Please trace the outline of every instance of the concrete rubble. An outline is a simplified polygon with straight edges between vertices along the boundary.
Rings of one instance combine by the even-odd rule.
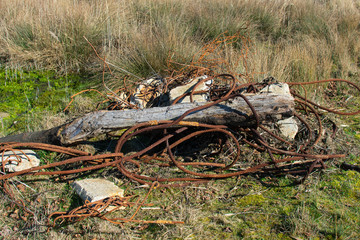
[[[105,179],[85,179],[81,180],[78,180],[72,183],[71,186],[84,202],[86,200],[92,202],[104,199],[109,197],[118,196],[123,197],[124,195],[124,190],[120,188],[110,181],[109,181]]]
[[[6,160],[5,167],[6,171],[11,172],[16,172],[39,166],[40,162],[40,160],[34,151],[30,150],[18,150],[14,151],[7,151],[2,154],[0,154],[0,163],[1,163]]]
[[[188,84],[177,87],[171,90],[169,94],[170,99],[170,103],[174,102],[175,98],[176,99],[185,93],[190,93],[198,82],[207,78],[209,77],[205,75],[190,80]],[[197,91],[207,91],[206,93],[196,94],[193,95],[193,101],[196,102],[205,102],[209,101],[209,93],[210,87],[212,83],[212,79],[207,81],[203,82],[194,90]],[[190,96],[186,96],[178,101],[178,103],[181,103],[190,102]]]
[[[261,90],[260,89],[260,94],[271,94],[276,95],[274,94],[281,95],[291,95],[290,90],[288,84],[284,83],[274,83],[267,86]]]
[[[135,105],[142,109],[149,107],[155,99],[161,95],[159,88],[163,83],[162,79],[160,78],[151,78],[144,81],[140,84],[138,85],[134,94],[130,96],[130,103]]]
[[[170,90],[168,94],[169,99],[167,98],[167,94],[161,94],[161,89],[164,84],[163,79],[159,78],[151,78],[144,81],[137,86],[135,93],[130,96],[130,103],[135,105],[141,109],[151,107],[155,99],[159,100],[160,105],[169,105],[174,102],[176,98],[177,98],[185,93],[190,93],[198,82],[209,77],[205,75],[192,79],[190,79],[188,83],[184,85],[176,87]],[[200,84],[194,91],[207,91],[206,93],[196,94],[193,95],[193,102],[205,102],[209,101],[209,95],[210,85],[212,84],[212,80],[208,80]],[[190,102],[190,96],[186,96],[177,102],[180,103]],[[162,97],[164,99],[158,99]]]
[[[280,131],[282,135],[290,140],[294,139],[298,131],[298,127],[297,122],[294,117],[289,117],[291,118],[284,119],[277,122],[277,126]],[[267,86],[260,91],[261,94],[273,94],[271,95],[282,94],[291,95],[290,90],[288,84],[284,83],[275,83]]]
[[[289,118],[285,119],[277,122],[277,125],[282,135],[286,137],[291,140],[293,140],[295,137],[298,131],[298,126],[296,121],[293,116]]]

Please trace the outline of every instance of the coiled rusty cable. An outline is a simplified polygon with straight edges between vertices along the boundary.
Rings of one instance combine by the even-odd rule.
[[[221,95],[217,95],[218,99],[203,106],[189,110],[175,120],[171,121],[152,121],[136,125],[126,130],[119,138],[114,153],[100,154],[92,156],[86,152],[52,145],[35,143],[10,143],[0,144],[0,151],[2,152],[25,148],[63,153],[73,157],[68,159],[16,172],[0,175],[3,191],[15,200],[7,181],[15,176],[28,175],[63,175],[76,174],[108,167],[117,168],[122,174],[135,181],[152,186],[148,195],[155,184],[159,187],[180,186],[196,183],[202,183],[214,179],[226,178],[259,172],[289,173],[296,172],[305,174],[301,182],[317,167],[325,168],[325,160],[345,157],[345,154],[318,154],[313,152],[313,146],[319,143],[322,136],[322,125],[320,116],[316,107],[336,114],[347,115],[354,115],[360,113],[360,110],[351,113],[341,112],[323,107],[301,96],[292,90],[292,94],[297,97],[296,101],[315,116],[318,127],[317,135],[314,134],[310,125],[300,113],[294,112],[294,116],[307,128],[307,138],[300,147],[295,148],[290,141],[284,139],[261,125],[256,112],[245,96],[239,93],[240,89],[247,88],[247,91],[258,91],[256,84],[244,84],[239,87],[232,84],[229,91]],[[255,125],[247,129],[233,128],[223,125],[215,125],[184,121],[184,117],[196,111],[202,110],[237,96],[241,97],[248,105],[256,121]],[[198,137],[207,134],[220,134],[233,144],[230,163],[205,161],[189,162],[178,160],[174,153],[174,149]],[[66,220],[71,222],[83,219],[85,217],[96,217],[116,223],[133,222],[148,222],[133,219],[137,212],[129,219],[123,218],[111,219],[106,217],[100,210],[112,205],[116,208],[136,206],[136,204],[128,202],[129,198],[122,198],[114,197],[95,203],[87,203],[83,206],[65,213],[54,213],[50,217],[55,217],[54,223],[58,221],[62,222]],[[131,139],[145,133],[152,132],[156,130],[162,130],[163,134],[158,140],[138,152],[125,156],[122,151],[124,144]],[[269,156],[270,161],[261,161],[246,168],[233,168],[239,161],[243,146],[240,142],[243,142],[259,151],[266,151]],[[154,165],[158,167],[175,167],[181,172],[183,176],[171,177],[164,177],[159,174],[155,176],[148,176],[142,173],[141,168]],[[346,80],[335,79],[304,83],[288,83],[292,86],[331,82],[344,82],[353,86],[360,91],[358,86]],[[276,147],[269,144],[266,139],[261,135],[260,130],[267,132],[269,136],[287,145],[287,148]],[[310,163],[310,167],[306,170],[287,170],[282,166],[291,166],[295,160],[304,163]],[[81,163],[82,167],[66,170],[51,170],[56,167],[65,166]],[[26,208],[24,201],[20,199],[15,201],[18,206]],[[155,154],[147,155],[156,148],[160,149]],[[128,164],[135,166],[136,170],[129,169]],[[191,170],[187,167],[199,168],[198,171]],[[167,223],[159,221],[148,221],[155,223]],[[6,162],[2,161],[3,172]],[[229,77],[232,75],[218,75],[222,77]],[[191,96],[196,93],[195,89]],[[242,137],[238,139],[240,133]]]

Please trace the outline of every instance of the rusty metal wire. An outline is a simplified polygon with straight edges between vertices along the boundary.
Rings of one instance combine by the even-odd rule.
[[[141,223],[171,224],[183,224],[184,222],[180,221],[158,220],[140,220],[134,219],[141,207],[145,205],[145,202],[149,196],[151,192],[159,186],[158,182],[154,182],[150,187],[148,192],[140,203],[140,199],[139,196],[129,196],[125,197],[115,196],[92,202],[86,200],[84,205],[81,206],[66,212],[55,212],[49,215],[48,219],[49,225],[54,227],[58,225],[74,223],[82,220],[89,217],[94,217],[109,221],[114,224],[122,224],[130,222]],[[120,209],[124,212],[128,208],[133,208],[136,207],[136,208],[133,214],[128,218],[110,218],[106,216]],[[135,202],[129,201],[132,199],[138,197],[138,200]]]
[[[2,190],[13,200],[14,204],[32,213],[27,207],[23,199],[16,198],[9,182],[13,177],[25,175],[72,175],[107,168],[117,169],[120,173],[134,181],[151,186],[142,203],[129,201],[134,197],[114,197],[91,203],[87,202],[82,206],[67,212],[56,212],[49,216],[49,220],[54,219],[52,224],[79,221],[87,217],[97,217],[118,224],[129,222],[152,223],[163,223],[174,224],[183,222],[163,221],[157,220],[153,221],[135,220],[135,216],[153,189],[157,187],[175,187],[207,182],[212,180],[239,176],[246,174],[263,173],[276,175],[287,174],[297,174],[303,176],[298,182],[303,183],[313,170],[326,168],[325,161],[331,159],[344,157],[346,155],[315,151],[314,146],[319,145],[323,135],[324,128],[319,109],[341,115],[358,115],[360,111],[348,112],[343,112],[322,106],[308,99],[306,91],[304,97],[292,88],[291,93],[295,98],[299,108],[293,114],[303,126],[303,137],[294,142],[283,138],[273,129],[261,124],[253,107],[246,97],[245,93],[257,93],[261,89],[275,81],[271,78],[259,83],[244,83],[238,79],[244,76],[229,74],[218,74],[219,69],[213,70],[216,66],[227,64],[215,58],[211,59],[206,58],[219,49],[221,44],[233,44],[236,38],[222,36],[204,48],[192,62],[177,71],[173,71],[168,78],[164,78],[161,93],[165,93],[175,86],[183,84],[190,79],[207,73],[208,77],[196,83],[192,91],[176,99],[173,104],[188,94],[193,102],[193,95],[204,92],[196,90],[201,83],[210,80],[216,82],[211,86],[210,93],[211,103],[189,110],[175,120],[169,121],[152,121],[135,125],[123,132],[118,141],[113,153],[91,155],[86,152],[58,146],[35,143],[6,143],[0,144],[0,151],[4,157],[4,151],[13,151],[24,148],[57,152],[71,156],[67,159],[17,172],[7,173],[5,167],[7,160],[2,160],[2,169],[3,173],[0,177]],[[252,112],[255,124],[247,128],[222,125],[214,125],[195,122],[183,121],[185,116],[221,103],[235,97],[242,97]],[[132,90],[126,89],[126,93],[123,98],[118,95],[119,91],[110,91],[105,100],[111,102],[107,109],[114,109],[137,108],[128,100]],[[124,146],[134,138],[139,138],[145,134],[151,134],[152,141],[137,152],[127,154],[124,150]],[[189,158],[185,152],[185,148],[193,148],[202,144],[214,145],[215,151],[196,158]],[[292,87],[316,84],[339,82],[347,84],[356,90],[360,92],[360,87],[350,81],[339,79],[329,79],[320,81],[297,83],[287,83]],[[129,218],[108,218],[107,214],[123,207],[129,208],[136,207],[135,213]],[[155,87],[140,93],[147,99],[152,99]],[[245,151],[255,151],[263,154],[248,160]],[[248,53],[250,42],[245,38],[244,58]],[[98,56],[104,63],[104,68],[111,70],[105,59]],[[113,210],[105,210],[110,206],[114,206]],[[335,130],[330,136],[335,137]],[[252,74],[246,72],[247,78]]]
[[[291,174],[302,174],[303,178],[298,182],[303,182],[314,169],[326,167],[324,161],[331,159],[344,157],[344,154],[320,154],[313,151],[313,147],[320,142],[323,128],[319,112],[315,108],[321,108],[337,114],[350,115],[345,113],[319,106],[295,93],[294,96],[300,98],[296,100],[299,104],[310,111],[304,115],[298,112],[293,113],[303,124],[307,130],[307,139],[303,140],[301,145],[285,140],[261,124],[257,118],[257,113],[244,95],[239,92],[257,92],[261,84],[244,84],[237,88],[235,78],[228,75],[220,75],[232,79],[233,83],[229,85],[228,91],[214,95],[216,100],[203,106],[191,109],[175,120],[171,121],[152,121],[134,126],[126,130],[120,137],[113,153],[100,154],[92,156],[85,152],[69,148],[37,143],[9,143],[0,145],[0,152],[13,151],[23,148],[52,151],[69,155],[72,158],[17,172],[0,175],[3,191],[11,198],[15,199],[8,181],[16,176],[25,175],[71,175],[109,167],[116,168],[125,176],[140,183],[152,186],[149,192],[153,189],[156,182],[156,187],[182,186],[194,183],[201,183],[216,179],[232,177],[254,173]],[[184,117],[192,113],[215,105],[232,98],[236,96],[241,97],[246,101],[256,120],[253,127],[245,129],[237,129],[222,125],[215,125],[184,121]],[[128,197],[124,198],[114,197],[93,203],[89,203],[68,212],[54,213],[50,217],[55,217],[54,222],[76,221],[89,217],[97,217],[115,223],[136,222],[148,222],[131,218],[118,218],[110,219],[106,215],[112,211],[102,211],[111,205],[118,209],[122,207],[134,207],[137,203],[130,202]],[[183,146],[191,145],[203,136],[215,135],[219,136],[217,156],[209,155],[195,161],[185,161],[179,152]],[[138,152],[125,155],[122,148],[128,141],[145,133],[151,133],[161,131],[160,137]],[[251,147],[260,152],[265,152],[269,156],[267,160],[261,159],[250,161],[250,165],[245,168],[237,167],[241,158],[241,154],[244,147]],[[153,167],[160,168],[177,168],[175,176],[171,176],[168,170],[156,172],[150,172]],[[315,134],[312,127],[305,118],[313,115],[319,127]],[[13,202],[20,207],[27,209],[25,202],[20,198]],[[66,166],[70,165],[76,168],[61,170],[54,170],[55,167]],[[270,143],[270,139],[286,144],[277,147]],[[147,221],[155,223],[179,223],[168,221]],[[3,173],[5,171],[6,159],[2,164]],[[265,138],[259,131],[269,134]],[[228,154],[223,154],[226,150],[231,152]],[[350,84],[358,90],[357,86]],[[81,167],[76,167],[79,162]],[[358,111],[350,114],[358,114]]]

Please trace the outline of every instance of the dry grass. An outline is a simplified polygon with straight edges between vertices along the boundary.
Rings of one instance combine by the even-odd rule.
[[[213,0],[209,2],[197,1],[122,1],[118,0],[96,1],[65,1],[35,0],[30,2],[2,0],[0,6],[0,43],[3,47],[0,51],[3,66],[19,65],[25,67],[33,67],[43,69],[54,69],[62,71],[98,71],[100,66],[94,54],[82,36],[86,36],[108,61],[133,73],[144,77],[165,71],[169,58],[180,63],[188,63],[204,44],[224,32],[231,34],[238,32],[250,38],[253,44],[251,53],[248,58],[249,71],[259,73],[253,77],[257,80],[271,74],[281,80],[292,81],[305,81],[333,77],[350,77],[358,74],[358,60],[360,46],[358,24],[360,19],[359,2],[354,0],[307,1],[279,1],[265,2],[260,0],[252,1]],[[236,63],[240,57],[239,46],[234,45],[228,51],[231,62]],[[245,70],[234,64],[233,71],[243,74]]]

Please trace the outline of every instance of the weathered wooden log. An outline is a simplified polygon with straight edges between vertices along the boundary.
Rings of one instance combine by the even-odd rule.
[[[77,143],[89,139],[98,135],[129,127],[136,124],[150,121],[175,120],[187,111],[209,103],[205,102],[199,103],[195,102],[193,103],[181,103],[165,107],[158,107],[143,109],[108,111],[99,111],[90,113],[67,124],[51,129],[39,132],[22,134],[0,138],[0,142],[18,141],[23,142],[39,142],[66,145]],[[240,96],[199,111],[194,112],[185,117],[183,120],[212,124],[220,124],[230,126],[238,126],[247,127],[255,124],[255,119],[251,110],[246,102]],[[265,94],[258,95],[247,95],[248,100],[254,108],[261,122],[268,121],[276,122],[281,119],[293,116],[294,100],[292,96],[288,94],[281,95]]]
[[[350,164],[343,162],[340,166],[341,169],[346,170],[352,170],[356,171],[360,173],[360,165],[356,165]]]

